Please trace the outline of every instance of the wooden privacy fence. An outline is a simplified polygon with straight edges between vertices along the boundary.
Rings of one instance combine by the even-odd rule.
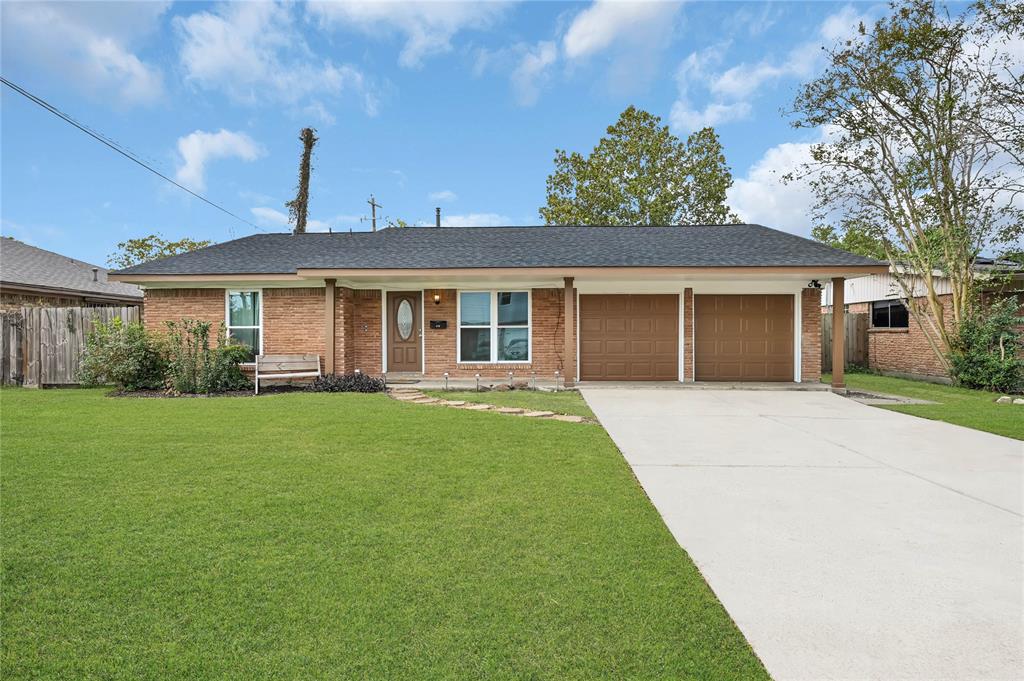
[[[868,337],[869,317],[867,313],[846,313],[845,318],[845,337],[844,348],[846,365],[868,366]],[[822,314],[822,340],[821,344],[822,362],[822,373],[832,372],[832,313]]]
[[[108,322],[118,317],[125,323],[136,322],[140,320],[139,308],[135,306],[120,307],[25,307],[0,313],[0,383],[37,387],[45,385],[71,385],[77,383],[77,374],[87,335],[97,321]]]

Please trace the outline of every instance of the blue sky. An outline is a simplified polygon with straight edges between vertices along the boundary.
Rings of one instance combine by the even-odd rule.
[[[743,219],[807,235],[809,192],[801,185],[781,186],[779,177],[805,158],[817,132],[793,130],[783,112],[799,84],[822,69],[821,48],[854,31],[858,21],[877,16],[885,7],[870,3],[601,2],[441,3],[1,3],[3,75],[128,148],[158,169],[267,231],[286,231],[284,203],[295,191],[300,128],[311,124],[319,130],[309,208],[313,229],[366,230],[371,192],[383,206],[383,216],[432,224],[435,205],[442,208],[446,224],[536,224],[555,148],[588,151],[630,103],[659,115],[680,137],[705,124],[718,129],[736,182],[729,201]],[[223,241],[256,231],[155,177],[4,87],[2,94],[0,177],[2,233],[101,265],[120,240],[152,233]]]

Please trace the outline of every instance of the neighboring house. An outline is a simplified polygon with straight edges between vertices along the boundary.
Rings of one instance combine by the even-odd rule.
[[[664,227],[509,227],[388,229],[374,233],[259,234],[111,273],[113,278],[145,288],[144,319],[149,328],[158,330],[166,320],[188,317],[226,323],[230,335],[264,354],[320,353],[326,371],[455,378],[529,376],[552,378],[557,370],[568,381],[818,381],[820,377],[820,281],[885,272],[882,263],[758,225]]]
[[[10,237],[2,237],[0,241],[0,309],[7,310],[30,306],[63,307],[140,305],[143,300],[142,290],[136,285],[108,280],[106,269],[29,245]]]
[[[948,379],[948,374],[928,342],[924,332],[901,300],[905,297],[899,283],[889,270],[883,273],[844,282],[846,313],[867,313],[869,317],[868,340],[868,367],[881,372],[918,378],[935,379]],[[1024,274],[1017,263],[989,258],[980,258],[975,262],[978,278],[989,276],[995,271],[1011,277],[1010,288],[1020,289],[1024,283]],[[951,288],[948,278],[937,276],[934,281],[935,290],[944,306],[948,321],[952,319]],[[828,284],[822,289],[821,304],[823,313],[832,312],[832,285]],[[920,277],[914,279],[912,292],[916,298],[926,296],[926,286]],[[1002,286],[1007,283],[1001,279]]]

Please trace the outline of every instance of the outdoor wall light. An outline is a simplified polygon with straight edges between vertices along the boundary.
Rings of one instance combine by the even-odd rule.
[[[435,292],[433,295],[433,301],[435,305],[439,305],[441,301],[441,296],[439,292]]]

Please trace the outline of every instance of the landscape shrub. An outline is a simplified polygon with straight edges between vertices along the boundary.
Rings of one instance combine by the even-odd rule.
[[[1024,322],[1018,311],[1019,301],[1011,296],[983,306],[979,306],[974,314],[960,323],[953,341],[950,354],[951,376],[956,384],[966,387],[1003,392],[1019,392],[1024,386],[1024,359],[1020,358],[1021,344],[1021,327]]]
[[[385,381],[379,378],[375,378],[362,373],[352,374],[334,374],[318,377],[307,386],[306,390],[312,392],[347,392],[370,393],[383,392],[385,388]]]
[[[91,386],[113,383],[120,390],[130,391],[162,388],[166,363],[162,355],[159,340],[149,335],[140,323],[123,323],[119,317],[109,322],[97,321],[86,337],[85,350],[80,363],[78,379],[81,384]]]
[[[171,392],[185,394],[205,394],[252,388],[252,383],[241,370],[239,364],[249,356],[251,350],[245,346],[229,344],[224,323],[219,324],[214,344],[211,348],[211,322],[184,319],[179,322],[168,321],[166,387]]]

